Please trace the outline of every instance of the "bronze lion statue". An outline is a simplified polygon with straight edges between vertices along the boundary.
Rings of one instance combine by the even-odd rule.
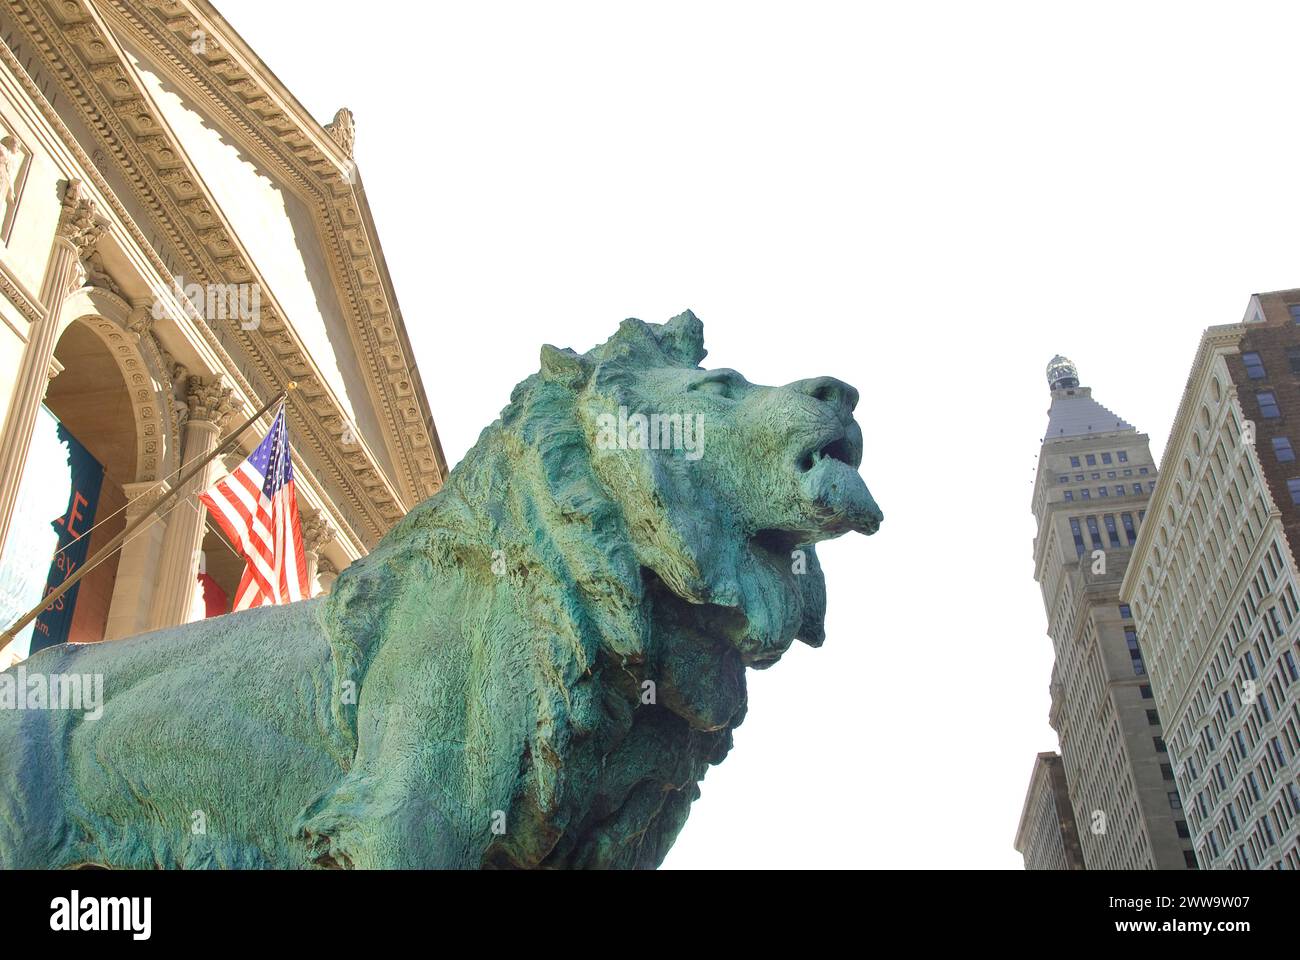
[[[102,713],[0,709],[0,867],[12,868],[103,866],[126,868],[654,868],[661,862],[682,826],[708,765],[722,761],[746,709],[745,668],[772,665],[796,638],[815,646],[822,642],[826,592],[813,544],[852,531],[873,534],[883,518],[857,471],[863,450],[853,387],[825,376],[776,387],[753,385],[732,370],[705,370],[702,325],[689,311],[660,326],[627,319],[611,339],[585,354],[543,346],[540,371],[522,382],[437,495],[410,511],[370,554],[342,572],[331,595],[285,606],[260,608],[113,642],[43,649],[23,665],[28,675],[103,675]]]

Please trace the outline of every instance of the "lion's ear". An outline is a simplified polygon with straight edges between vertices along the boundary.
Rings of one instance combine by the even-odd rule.
[[[676,362],[684,366],[697,367],[707,354],[703,344],[703,324],[689,309],[655,329],[656,335],[661,347],[668,356]]]
[[[559,383],[578,389],[585,384],[590,374],[590,366],[584,357],[567,348],[561,349],[545,343],[541,349],[540,360],[543,379],[549,382]]]

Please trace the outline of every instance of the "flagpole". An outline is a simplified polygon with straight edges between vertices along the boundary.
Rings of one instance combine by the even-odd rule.
[[[20,630],[70,589],[87,573],[112,552],[116,550],[139,528],[153,519],[163,505],[176,496],[194,476],[198,475],[211,461],[221,454],[249,428],[276,404],[284,402],[289,392],[297,388],[296,381],[291,381],[278,394],[265,404],[252,416],[174,484],[170,490],[147,512],[137,518],[93,555],[84,562],[76,573],[64,580],[62,584],[43,598],[40,603],[17,620],[0,637],[0,655],[6,649]]]

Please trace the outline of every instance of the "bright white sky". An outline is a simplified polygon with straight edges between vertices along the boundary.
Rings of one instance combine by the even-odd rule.
[[[704,320],[710,365],[734,367],[761,384],[831,373],[859,387],[866,452],[863,472],[887,519],[878,536],[837,540],[821,549],[831,602],[824,649],[797,648],[771,671],[750,674],[750,711],[727,762],[712,770],[666,867],[1020,867],[1012,844],[1035,752],[1057,747],[1046,721],[1051,652],[1032,564],[1031,484],[1049,399],[1043,368],[1056,351],[1072,358],[1099,400],[1164,444],[1202,328],[1241,319],[1250,293],[1300,286],[1300,125],[1295,124],[1300,11],[1280,5],[1090,4],[570,3],[215,0],[221,12],[320,121],[345,104],[357,114],[357,157],[447,456],[455,464],[537,362],[541,342],[587,350],[629,315],[660,322],[689,306]]]

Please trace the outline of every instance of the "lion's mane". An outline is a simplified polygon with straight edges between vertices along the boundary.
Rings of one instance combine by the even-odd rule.
[[[485,664],[466,710],[495,718],[524,710],[517,743],[488,724],[465,724],[464,757],[484,767],[510,765],[507,830],[487,841],[482,865],[528,867],[657,867],[683,824],[708,765],[724,758],[746,710],[745,665],[765,666],[791,641],[790,610],[800,639],[821,642],[825,587],[811,546],[809,575],[796,579],[742,536],[718,543],[717,531],[701,525],[696,504],[678,503],[644,480],[610,475],[620,461],[608,459],[601,475],[592,458],[591,411],[624,401],[631,383],[646,366],[697,367],[704,356],[701,324],[689,311],[662,326],[627,320],[613,338],[584,355],[546,347],[541,371],[519,384],[498,421],[487,427],[438,495],[409,512],[370,554],[342,573],[322,615],[340,683],[356,683],[361,697],[335,696],[338,726],[357,738],[357,701],[364,702],[371,664],[395,631],[411,629],[436,594],[443,608],[491,590],[503,598],[471,625],[473,655]],[[635,498],[613,496],[611,484],[639,484]],[[439,658],[436,624],[430,624],[428,658]]]

